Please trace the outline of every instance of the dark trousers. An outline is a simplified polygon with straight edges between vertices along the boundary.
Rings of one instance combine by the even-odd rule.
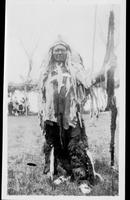
[[[75,128],[71,127],[70,128],[66,130],[64,129],[61,137],[59,133],[60,131],[60,127],[55,123],[52,124],[46,123],[46,128],[45,126],[46,131],[45,138],[46,140],[44,145],[45,163],[44,172],[45,174],[49,172],[50,168],[49,169],[50,163],[50,155],[52,147],[54,147],[54,174],[58,174],[58,166],[59,166],[65,170],[67,175],[71,175],[71,178],[78,181],[79,182],[82,180],[88,180],[93,184],[94,177],[92,169],[92,165],[90,160],[86,153],[86,148],[88,148],[88,144],[87,137],[85,132],[84,123],[82,127],[81,128],[79,122]]]
[[[45,159],[45,163],[44,172],[45,174],[49,172],[50,168],[49,169],[50,163],[50,155],[52,147],[54,147],[54,174],[57,174],[57,167],[58,163],[63,161],[67,159],[69,163],[68,147],[67,149],[70,138],[70,134],[71,127],[67,130],[62,130],[62,135],[60,135],[60,127],[56,124],[58,123],[50,122],[52,123],[46,122],[45,127],[45,141],[43,151],[44,151]]]

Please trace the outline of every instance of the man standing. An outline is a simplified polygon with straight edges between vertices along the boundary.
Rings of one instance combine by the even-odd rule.
[[[78,181],[86,179],[93,185],[94,179],[94,171],[92,162],[90,158],[87,153],[88,149],[87,137],[85,131],[84,123],[82,115],[82,104],[86,96],[89,91],[88,87],[89,87],[91,83],[89,79],[89,74],[84,68],[80,55],[75,53],[70,49],[69,45],[61,41],[59,41],[50,48],[46,65],[44,65],[44,71],[41,76],[40,86],[41,94],[41,107],[39,116],[41,128],[45,134],[45,145],[44,143],[45,162],[44,173],[47,174],[50,170],[50,158],[51,150],[54,146],[54,174],[58,174],[58,167],[59,163],[63,167],[67,174],[70,174],[72,179],[74,179]]]

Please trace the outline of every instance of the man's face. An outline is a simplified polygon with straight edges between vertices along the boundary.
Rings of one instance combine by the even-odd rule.
[[[64,62],[65,61],[67,56],[67,52],[66,48],[62,45],[56,45],[58,46],[54,47],[53,52],[54,59],[59,62]]]

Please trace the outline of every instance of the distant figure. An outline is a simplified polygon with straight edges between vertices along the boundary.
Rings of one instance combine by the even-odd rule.
[[[8,111],[9,115],[12,115],[13,113],[13,102],[11,100],[8,104]]]

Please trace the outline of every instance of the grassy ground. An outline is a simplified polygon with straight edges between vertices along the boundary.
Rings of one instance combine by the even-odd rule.
[[[45,175],[43,175],[44,157],[42,151],[42,147],[44,139],[39,128],[37,116],[32,116],[28,117],[8,117],[8,194],[11,195],[83,195],[75,183],[67,182],[55,187]],[[105,182],[95,185],[92,191],[89,195],[118,195],[118,174],[112,171],[110,167],[110,154],[109,150],[110,140],[110,118],[109,113],[102,113],[98,119],[93,120],[93,121],[89,119],[89,116],[85,115],[84,117],[86,124],[86,129],[89,140],[89,144],[91,152],[93,153],[93,157],[95,161],[95,167],[97,172],[101,174]],[[118,128],[117,126],[116,137],[116,147],[115,151],[116,165],[117,170],[118,168]],[[36,164],[36,166],[29,166],[26,164],[30,162]]]

